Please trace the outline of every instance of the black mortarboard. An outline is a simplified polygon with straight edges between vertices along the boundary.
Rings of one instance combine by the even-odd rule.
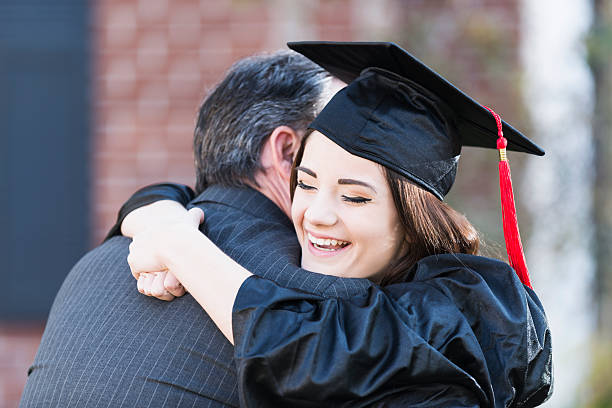
[[[430,68],[394,43],[384,42],[324,42],[306,41],[304,42],[288,42],[288,47],[310,59],[344,82],[351,83],[367,68],[381,68],[420,85],[448,104],[453,110],[457,119],[456,125],[462,145],[489,148],[496,148],[497,130],[489,112],[481,105]],[[542,156],[545,152],[506,122],[502,122],[504,135],[508,141],[507,150],[519,151]]]
[[[442,199],[450,189],[454,181],[462,145],[500,149],[500,186],[502,193],[502,211],[504,222],[504,231],[510,262],[523,282],[530,285],[518,232],[508,163],[505,154],[506,148],[543,156],[544,151],[508,124],[502,121],[497,114],[481,105],[400,47],[391,43],[288,42],[290,48],[304,55],[349,85],[334,96],[309,127],[317,130],[352,154],[369,159],[395,171]]]
[[[440,99],[417,84],[384,70],[377,68],[368,68],[347,87],[339,91],[308,127],[317,130],[349,152],[381,164],[403,175],[442,200],[454,182],[461,145],[452,109]]]

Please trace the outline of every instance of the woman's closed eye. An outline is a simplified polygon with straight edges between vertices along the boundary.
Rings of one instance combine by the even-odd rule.
[[[352,196],[342,195],[342,200],[354,204],[364,204],[368,202],[372,201],[372,199],[359,196]],[[306,191],[317,190],[317,188],[311,185],[307,184],[302,180],[298,180],[297,187]]]
[[[306,184],[301,180],[298,180],[297,187],[298,187],[304,190],[312,190],[316,189],[316,187]]]
[[[343,195],[342,197],[343,201],[344,201],[357,204],[363,204],[372,201],[372,199],[358,196],[349,196]]]

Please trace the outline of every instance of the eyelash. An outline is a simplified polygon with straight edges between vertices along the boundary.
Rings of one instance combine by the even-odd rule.
[[[355,204],[364,204],[368,202],[372,201],[372,199],[361,197],[352,197],[343,195],[342,198],[343,201]],[[297,184],[297,187],[301,188],[301,189],[309,191],[309,190],[313,190],[317,189],[302,182],[304,181],[299,180]]]
[[[300,180],[299,180],[297,184],[298,187],[305,190],[312,190],[316,189],[315,187],[307,185]]]
[[[371,201],[371,199],[362,197],[354,197],[344,196],[343,194],[342,198],[344,201],[357,204],[364,204]]]

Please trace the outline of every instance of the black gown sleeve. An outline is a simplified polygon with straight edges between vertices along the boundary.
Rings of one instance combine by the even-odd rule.
[[[241,402],[245,406],[367,406],[392,398],[408,406],[486,406],[490,396],[467,369],[448,358],[440,349],[451,346],[457,355],[469,356],[481,365],[483,361],[469,326],[459,311],[438,291],[424,285],[413,285],[409,297],[419,299],[414,306],[405,307],[406,298],[395,299],[380,288],[372,288],[367,297],[350,300],[326,299],[280,287],[273,282],[252,276],[244,282],[235,303],[233,325]],[[421,307],[426,304],[435,312],[433,317]],[[427,313],[428,317],[418,315]]]
[[[170,200],[178,202],[185,206],[193,199],[195,195],[192,189],[188,186],[180,184],[170,183],[161,183],[147,186],[142,188],[133,194],[123,205],[119,211],[116,222],[110,230],[104,240],[105,241],[115,236],[121,236],[121,225],[123,221],[128,214],[136,209],[160,200]]]
[[[469,267],[452,262],[448,266],[439,260],[416,268],[411,281],[386,287],[371,287],[367,296],[350,299],[325,298],[281,287],[273,282],[252,275],[242,284],[234,305],[233,325],[241,404],[247,407],[264,406],[370,406],[374,405],[423,407],[508,406],[534,406],[548,397],[552,385],[550,337],[540,304],[531,300],[531,294],[510,274],[488,281]],[[498,297],[498,290],[506,291]]]

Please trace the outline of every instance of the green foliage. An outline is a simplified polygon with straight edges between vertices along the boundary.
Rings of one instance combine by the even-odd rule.
[[[612,21],[608,20],[600,20],[587,37],[585,42],[587,47],[587,56],[589,64],[593,67],[607,66],[612,55]]]
[[[585,40],[587,50],[588,60],[594,74],[596,101],[594,127],[595,147],[593,164],[595,175],[594,204],[593,214],[595,229],[595,251],[597,268],[594,287],[598,311],[598,323],[599,337],[597,346],[593,350],[594,359],[590,378],[587,385],[589,400],[587,408],[597,408],[612,407],[612,256],[609,249],[612,244],[612,190],[610,180],[612,180],[612,166],[609,161],[612,150],[612,143],[610,137],[612,126],[611,116],[612,110],[612,66],[610,65],[612,56],[612,3],[607,0],[594,0],[595,10],[593,28]]]
[[[587,408],[608,408],[612,407],[612,387],[610,382],[612,378],[612,342],[600,341],[593,349],[593,361],[591,377],[589,381],[589,391],[588,389],[589,400],[584,407]]]

